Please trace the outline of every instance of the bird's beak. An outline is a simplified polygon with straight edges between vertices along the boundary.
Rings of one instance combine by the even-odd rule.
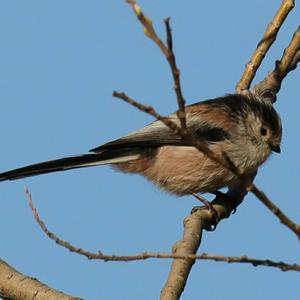
[[[271,144],[270,142],[270,147],[273,152],[280,153],[281,152],[280,145],[278,144]]]

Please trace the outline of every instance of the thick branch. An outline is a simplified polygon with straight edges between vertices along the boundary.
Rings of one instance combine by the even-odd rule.
[[[0,295],[3,299],[20,300],[29,300],[33,299],[36,300],[79,300],[80,298],[75,297],[67,295],[48,286],[40,282],[36,279],[25,275],[19,272],[2,260],[0,258]]]
[[[299,27],[295,32],[289,45],[284,51],[282,57],[278,62],[277,60],[274,70],[267,75],[264,80],[258,83],[253,89],[253,93],[260,97],[268,100],[274,103],[276,99],[276,95],[280,89],[283,80],[290,71],[295,70],[300,59],[300,27]]]
[[[204,209],[200,209],[186,218],[184,222],[184,230],[183,239],[173,246],[172,253],[176,255],[196,254],[201,242],[202,233],[203,229],[209,228],[214,222],[213,217],[209,210],[202,208]],[[168,278],[161,292],[161,300],[170,300],[179,299],[185,287],[188,276],[192,267],[195,262],[195,259],[180,260],[176,259],[172,263]],[[232,201],[233,197],[226,199],[217,196],[215,200],[211,203],[215,211],[217,212],[220,219],[228,218],[235,209],[239,203]]]
[[[298,62],[299,64],[300,58],[300,50],[299,48],[295,55],[291,63],[290,67],[290,71],[294,70],[295,69],[296,69]]]

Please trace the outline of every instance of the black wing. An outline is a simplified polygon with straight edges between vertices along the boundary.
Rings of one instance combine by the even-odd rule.
[[[190,146],[187,141],[183,139],[178,135],[177,135],[161,121],[154,121],[154,122],[146,126],[119,139],[107,143],[98,147],[91,149],[90,152],[95,152],[95,153],[117,149],[124,148],[154,148],[167,145],[186,146]],[[212,121],[196,113],[190,112],[187,111],[186,117],[187,127],[191,134],[193,135],[201,141],[210,143],[220,141],[229,138],[229,132],[224,128],[216,126]],[[171,120],[179,126],[181,125],[176,114],[172,114],[169,118]]]

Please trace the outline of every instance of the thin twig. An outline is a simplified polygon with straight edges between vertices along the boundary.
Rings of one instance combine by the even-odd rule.
[[[185,103],[185,99],[184,99],[181,87],[180,78],[180,71],[177,66],[176,63],[176,59],[173,50],[173,41],[171,28],[170,23],[170,18],[168,18],[164,20],[166,28],[167,38],[167,43],[169,51],[169,55],[167,58],[171,69],[174,82],[174,89],[176,93],[179,110],[178,110],[177,114],[180,121],[181,127],[184,130],[188,129],[187,128],[186,122]]]
[[[156,33],[151,20],[146,16],[145,16],[140,7],[134,0],[127,0],[127,3],[130,4],[135,14],[140,22],[144,27],[144,31],[145,35],[156,43],[166,57],[169,55],[169,50],[158,36]]]
[[[165,45],[163,41],[159,38],[152,24],[151,19],[146,16],[143,12],[140,6],[133,0],[126,0],[131,6],[135,14],[140,22],[143,26],[145,35],[149,38],[154,41],[154,42],[160,49],[166,58],[168,62],[171,69],[172,74],[174,83],[174,88],[176,95],[179,109],[177,113],[182,129],[185,130],[187,129],[186,122],[185,105],[185,101],[182,93],[180,79],[180,71],[177,66],[175,56],[173,52],[173,41],[171,29],[170,24],[170,18],[165,19],[166,32],[167,36],[167,45]]]
[[[299,64],[300,58],[300,48],[296,53],[291,63],[290,67],[290,71],[294,70],[295,69],[296,69],[298,62]]]
[[[207,207],[208,207],[212,204],[202,196],[196,193],[192,192],[191,194],[197,199],[201,202]]]
[[[269,49],[273,43],[276,39],[277,34],[286,18],[295,5],[295,0],[283,0],[281,5],[270,24],[268,26],[261,40],[258,44],[257,47],[250,60],[246,65],[244,72],[240,80],[236,86],[236,90],[239,94],[245,90],[249,90],[250,85],[256,73],[256,72]]]
[[[206,259],[210,260],[226,262],[231,263],[249,263],[256,267],[257,266],[265,266],[278,268],[282,270],[283,271],[288,271],[292,270],[296,271],[300,271],[300,265],[296,264],[288,264],[280,261],[280,262],[273,261],[268,259],[264,260],[252,258],[250,258],[246,256],[234,257],[236,256],[220,256],[203,253],[202,255],[201,253],[201,259]]]
[[[300,265],[296,264],[290,264],[283,262],[278,262],[270,260],[265,260],[253,258],[249,258],[246,256],[242,256],[238,257],[234,256],[225,256],[215,255],[204,253],[200,255],[186,254],[172,254],[168,253],[148,252],[144,252],[139,254],[133,255],[122,256],[116,255],[106,255],[99,251],[95,253],[74,246],[70,243],[60,238],[46,227],[45,222],[41,219],[37,210],[34,206],[31,193],[26,189],[27,200],[35,219],[45,234],[56,243],[71,251],[84,256],[90,259],[98,259],[106,261],[125,261],[127,262],[132,261],[143,260],[152,258],[161,259],[168,259],[191,260],[208,260],[221,261],[231,263],[249,263],[255,266],[261,266],[274,267],[279,269],[283,271],[296,271],[300,272]],[[196,218],[200,219],[199,217]]]
[[[270,200],[264,192],[259,189],[253,184],[248,189],[278,218],[282,224],[286,226],[297,235],[297,236],[300,241],[300,225],[299,225],[295,223],[285,214]]]

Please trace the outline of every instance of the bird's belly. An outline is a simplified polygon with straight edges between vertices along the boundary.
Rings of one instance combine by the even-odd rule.
[[[166,191],[180,195],[188,194],[192,192],[198,192],[202,193],[209,192],[214,192],[230,183],[234,176],[231,172],[221,166],[206,156],[197,149],[193,147],[184,147],[166,146],[160,148],[159,151],[149,166],[142,172],[144,176]]]

